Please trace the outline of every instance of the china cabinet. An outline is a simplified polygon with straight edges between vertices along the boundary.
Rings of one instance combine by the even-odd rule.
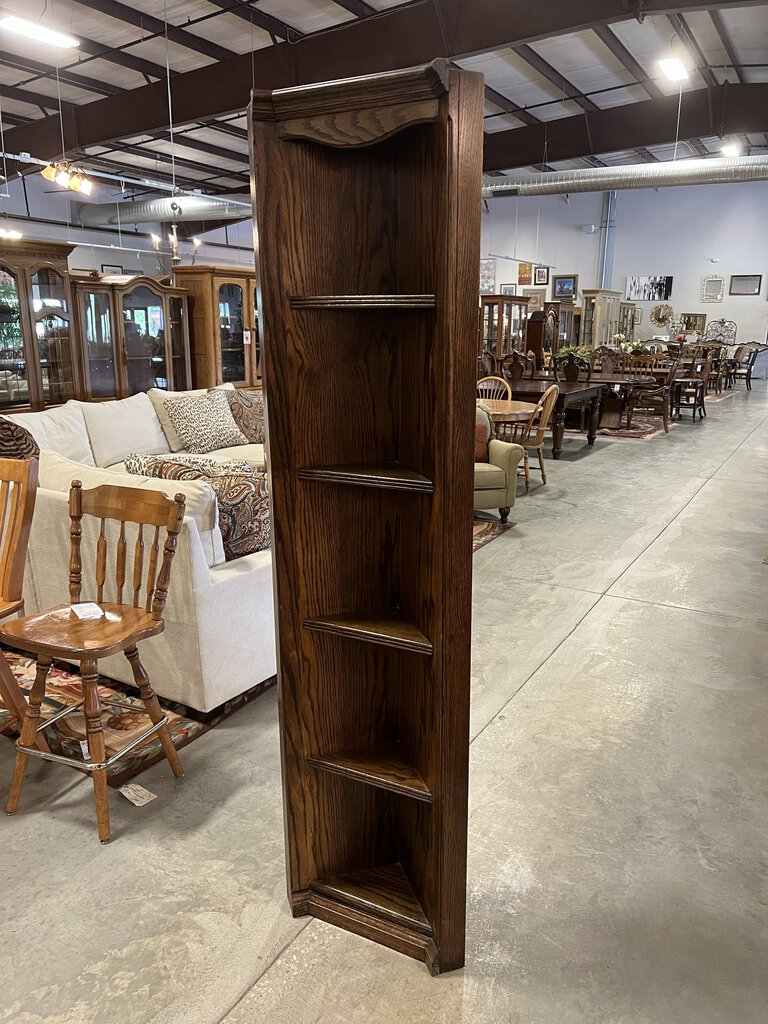
[[[24,407],[40,408],[65,402],[82,392],[82,380],[72,326],[72,300],[67,259],[74,246],[69,244],[19,239],[0,246],[0,410]]]
[[[529,297],[498,295],[482,295],[480,310],[480,337],[479,354],[486,350],[492,352],[499,360],[513,351],[526,352],[526,329],[527,329]]]
[[[582,289],[583,299],[579,343],[589,348],[596,348],[602,346],[611,346],[613,342],[613,335],[617,333],[620,315],[620,308],[623,292],[603,289]]]
[[[260,379],[260,359],[255,286],[255,271],[251,268],[194,265],[178,267],[174,270],[175,282],[189,292],[191,324],[190,330],[194,381],[196,387],[209,387],[224,383],[233,383],[238,386],[255,386]]]
[[[157,387],[173,390],[185,390],[191,387],[187,301],[186,291],[151,277],[107,276],[74,272],[72,277],[77,309],[79,347],[83,366],[83,397],[87,400],[122,398]]]

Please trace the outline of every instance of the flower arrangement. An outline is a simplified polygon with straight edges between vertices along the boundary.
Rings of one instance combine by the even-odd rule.
[[[648,352],[648,348],[645,342],[639,341],[635,341],[631,342],[625,342],[621,344],[621,351],[634,355],[647,354]]]
[[[613,340],[616,345],[620,348],[626,341],[626,335],[620,332],[613,335]]]

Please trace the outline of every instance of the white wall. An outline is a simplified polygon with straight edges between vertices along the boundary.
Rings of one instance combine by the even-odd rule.
[[[662,275],[674,277],[670,302],[677,313],[706,313],[708,320],[723,317],[738,322],[738,341],[765,341],[768,334],[768,182],[623,191],[617,195],[615,254],[611,287],[624,291],[628,275]],[[602,194],[584,193],[567,197],[502,198],[487,201],[491,212],[483,217],[483,256],[490,253],[516,255],[523,260],[553,264],[555,274],[579,274],[579,287],[597,287],[601,233],[585,234],[582,225],[601,225]],[[764,274],[760,296],[734,297],[727,294],[732,274]],[[726,295],[722,304],[701,303],[701,277],[718,273],[726,278]],[[499,260],[497,264],[497,284],[516,280],[516,265]],[[654,331],[647,312],[655,303],[638,303],[645,311],[639,337],[650,337]]]

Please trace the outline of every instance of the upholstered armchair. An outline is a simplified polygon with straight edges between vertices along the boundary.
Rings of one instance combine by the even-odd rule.
[[[493,426],[487,412],[480,406],[476,406],[474,485],[474,509],[498,508],[502,523],[506,522],[511,508],[515,502],[517,482],[517,468],[524,455],[524,450],[521,445],[503,441],[493,438]]]

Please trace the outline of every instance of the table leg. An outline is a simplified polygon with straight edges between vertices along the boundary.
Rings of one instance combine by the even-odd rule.
[[[600,395],[593,397],[590,401],[590,412],[588,430],[588,445],[593,446],[595,441],[600,415]]]
[[[553,458],[556,460],[560,459],[561,454],[565,428],[565,407],[559,399],[555,407],[553,423]]]
[[[0,650],[0,698],[15,720],[20,732],[27,705],[23,693],[12,672],[3,654]],[[49,748],[42,733],[37,733],[35,744],[40,750],[48,752]]]

